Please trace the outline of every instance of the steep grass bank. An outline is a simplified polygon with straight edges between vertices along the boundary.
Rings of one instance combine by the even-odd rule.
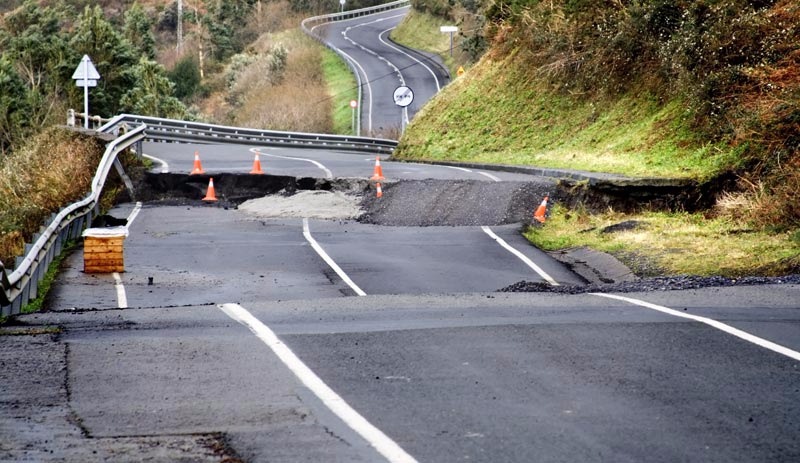
[[[523,64],[512,55],[498,60],[486,58],[440,93],[411,123],[395,155],[399,159],[418,160],[458,160],[489,163],[530,165],[624,174],[634,176],[685,177],[704,180],[738,164],[738,150],[719,142],[707,142],[692,133],[682,102],[677,100],[665,105],[647,93],[630,93],[617,98],[580,97],[552,92],[547,85],[532,78]]]
[[[627,216],[614,211],[569,210],[556,203],[545,226],[530,228],[525,235],[536,245],[548,250],[587,245],[613,254],[642,275],[679,274],[742,276],[748,274],[774,275],[800,272],[800,127],[797,123],[800,105],[800,42],[790,39],[797,36],[800,6],[786,1],[766,2],[766,6],[742,8],[737,0],[726,0],[711,8],[699,0],[655,14],[666,3],[609,5],[597,3],[515,1],[487,13],[496,20],[486,29],[493,42],[487,54],[463,76],[453,81],[416,116],[403,136],[394,157],[411,160],[438,160],[527,165],[617,173],[641,177],[675,177],[705,181],[724,173],[739,178],[737,188],[719,193],[715,207],[698,214],[647,212]],[[634,232],[600,233],[604,227],[632,219],[643,225]]]

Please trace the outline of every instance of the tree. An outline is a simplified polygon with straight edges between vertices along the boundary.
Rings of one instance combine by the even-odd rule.
[[[25,84],[19,76],[8,58],[0,56],[0,154],[5,154],[13,146],[15,141],[22,137],[22,132],[29,126],[27,122],[29,109],[26,98],[26,89]]]
[[[242,51],[245,44],[255,39],[255,35],[246,25],[253,9],[252,2],[245,0],[231,0],[227,1],[217,0],[208,0],[207,5],[208,12],[203,19],[203,24],[208,33],[212,57],[219,61],[223,61],[233,55]]]
[[[123,111],[136,114],[170,118],[183,118],[186,113],[186,108],[174,95],[174,84],[169,80],[163,67],[154,61],[142,57],[137,65],[130,70],[130,79],[137,84],[124,94],[120,102]]]
[[[124,36],[141,55],[154,60],[156,56],[155,39],[152,31],[153,27],[153,23],[147,15],[144,9],[138,2],[134,2],[130,9],[124,14]]]
[[[65,84],[64,77],[64,57],[68,54],[66,33],[62,31],[61,24],[67,16],[67,10],[38,6],[33,0],[27,0],[22,6],[7,15],[0,30],[0,48],[24,83],[25,91],[19,96],[28,99],[30,112],[27,116],[27,124],[33,126],[45,125],[52,122],[57,118],[64,118],[63,111],[55,111],[65,105],[60,95]]]
[[[198,64],[193,55],[188,55],[177,62],[172,71],[167,73],[175,86],[174,94],[178,98],[185,101],[193,97],[199,88],[201,83],[200,73]]]
[[[118,113],[120,109],[120,98],[136,83],[131,80],[132,76],[130,69],[137,64],[137,57],[132,44],[119,33],[112,24],[105,19],[102,10],[98,5],[93,8],[87,6],[79,19],[79,23],[70,42],[74,55],[69,62],[79,63],[82,55],[86,54],[91,58],[101,77],[97,86],[91,89],[91,111],[102,116],[110,116]],[[73,90],[72,101],[80,100],[77,90]]]

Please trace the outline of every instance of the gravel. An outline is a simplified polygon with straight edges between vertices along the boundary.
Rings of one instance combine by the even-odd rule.
[[[720,287],[777,284],[800,284],[800,275],[790,275],[779,277],[749,277],[733,278],[714,276],[710,277],[688,276],[663,277],[645,278],[632,281],[609,284],[591,284],[583,286],[570,285],[552,286],[546,283],[538,282],[521,281],[501,289],[497,292],[545,292],[567,294],[576,294],[597,292],[608,293],[618,293],[664,291],[697,289],[711,287]]]
[[[301,191],[289,196],[279,195],[272,195],[246,201],[238,206],[238,209],[256,217],[263,218],[292,217],[338,220],[346,220],[358,218],[363,212],[359,204],[361,200],[359,197],[341,192],[314,190],[316,191]]]

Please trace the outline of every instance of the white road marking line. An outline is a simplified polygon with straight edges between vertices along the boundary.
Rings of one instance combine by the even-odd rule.
[[[470,173],[476,173],[487,177],[496,182],[500,182],[503,180],[489,173],[478,171],[474,171],[466,168],[454,166],[440,165],[438,167],[443,167],[451,169],[454,169]]]
[[[593,295],[622,301],[661,312],[670,315],[691,320],[705,324],[737,337],[741,339],[772,351],[786,356],[795,360],[800,361],[800,352],[798,352],[728,325],[719,321],[704,317],[685,313],[672,309],[640,300],[623,296],[604,293],[589,293]]]
[[[453,169],[465,172],[472,173],[473,171],[469,169],[461,167],[453,166],[441,165],[438,167],[443,167],[451,169]]]
[[[367,91],[368,109],[367,113],[368,131],[372,132],[372,114],[373,102],[371,84],[368,75],[359,62],[357,61],[347,53],[340,49],[331,45],[332,48],[351,62],[354,66],[358,68],[363,75]],[[347,40],[352,42],[346,35],[345,31],[340,32],[345,38]],[[323,23],[312,28],[312,32],[318,27],[324,25]],[[359,102],[359,106],[361,106],[361,102]]]
[[[333,390],[293,353],[291,349],[279,339],[273,331],[244,308],[237,304],[223,304],[218,306],[222,311],[232,319],[245,326],[270,348],[275,355],[291,370],[304,386],[310,390],[338,417],[347,425],[357,433],[390,462],[397,463],[413,463],[417,461],[379,429],[370,423]]]
[[[150,155],[144,154],[142,154],[142,156],[149,159],[162,165],[161,173],[169,173],[169,164],[165,161],[159,158]]]
[[[521,252],[511,246],[505,241],[497,235],[487,226],[483,226],[482,230],[499,244],[518,258],[537,273],[552,286],[559,286],[559,283],[554,280],[553,278]]]
[[[118,272],[114,272],[113,276],[115,283],[115,289],[117,294],[118,308],[128,308],[128,303],[125,288],[120,275]],[[135,220],[142,208],[142,202],[137,202],[134,208],[127,218],[126,229],[129,228],[133,221]]]
[[[483,175],[491,179],[496,182],[501,182],[501,179],[491,174],[484,172],[482,172],[478,171],[477,173],[481,175]]]
[[[261,152],[258,148],[251,148],[250,151],[255,154],[258,154],[263,156],[267,156],[284,159],[308,162],[313,164],[325,172],[326,178],[330,179],[334,178],[332,172],[322,164],[314,160],[303,158],[284,156],[273,154]]]
[[[114,271],[113,276],[115,283],[115,287],[117,295],[117,304],[118,308],[127,308],[128,304],[125,289],[122,283],[121,277],[119,273],[115,272]]]
[[[127,221],[126,228],[129,228],[132,223],[138,215],[142,208],[142,202],[137,202],[134,208],[127,218]]]
[[[417,63],[421,65],[430,72],[435,81],[438,93],[441,89],[441,87],[438,78],[431,68],[422,61],[411,55],[407,53],[403,50],[399,48],[392,45],[384,40],[383,36],[388,32],[396,28],[393,27],[384,31],[379,34],[379,39],[383,44],[392,49],[399,52],[408,57]]]
[[[357,285],[349,277],[324,250],[312,236],[311,236],[308,219],[304,217],[303,222],[303,234],[306,239],[311,245],[312,247],[337,274],[346,283],[360,296],[366,296],[366,293]]]

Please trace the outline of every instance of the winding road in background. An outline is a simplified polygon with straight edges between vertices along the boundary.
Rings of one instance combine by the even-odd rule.
[[[18,318],[30,330],[61,326],[59,334],[36,336],[24,351],[1,350],[3,398],[0,402],[0,460],[78,461],[220,461],[227,456],[247,461],[413,462],[582,461],[799,461],[800,352],[800,288],[792,284],[624,294],[508,294],[496,290],[525,279],[547,285],[581,285],[583,280],[549,256],[526,243],[517,226],[399,227],[293,216],[264,218],[233,208],[187,201],[174,204],[120,204],[111,214],[129,219],[124,273],[104,275],[83,274],[81,249],[65,259],[44,312]],[[188,173],[197,150],[208,174],[247,172],[257,151],[268,174],[319,178],[370,177],[375,159],[362,154],[302,149],[292,150],[230,145],[145,144],[144,151],[155,161],[154,172]],[[543,191],[554,187],[553,180],[517,174],[419,164],[383,162],[384,175],[391,180],[469,180],[504,184],[524,181]],[[364,27],[349,26],[351,39]],[[383,20],[369,26],[382,34]],[[6,335],[6,346],[19,341]]]
[[[362,135],[395,139],[402,129],[425,104],[432,97],[449,82],[449,74],[438,56],[406,48],[389,40],[388,35],[402,20],[411,7],[406,7],[375,14],[316,26],[311,30],[351,59],[361,76],[363,97],[362,102]],[[393,96],[396,89],[402,86],[409,87],[413,92],[413,100],[409,106],[402,108],[396,105]]]

